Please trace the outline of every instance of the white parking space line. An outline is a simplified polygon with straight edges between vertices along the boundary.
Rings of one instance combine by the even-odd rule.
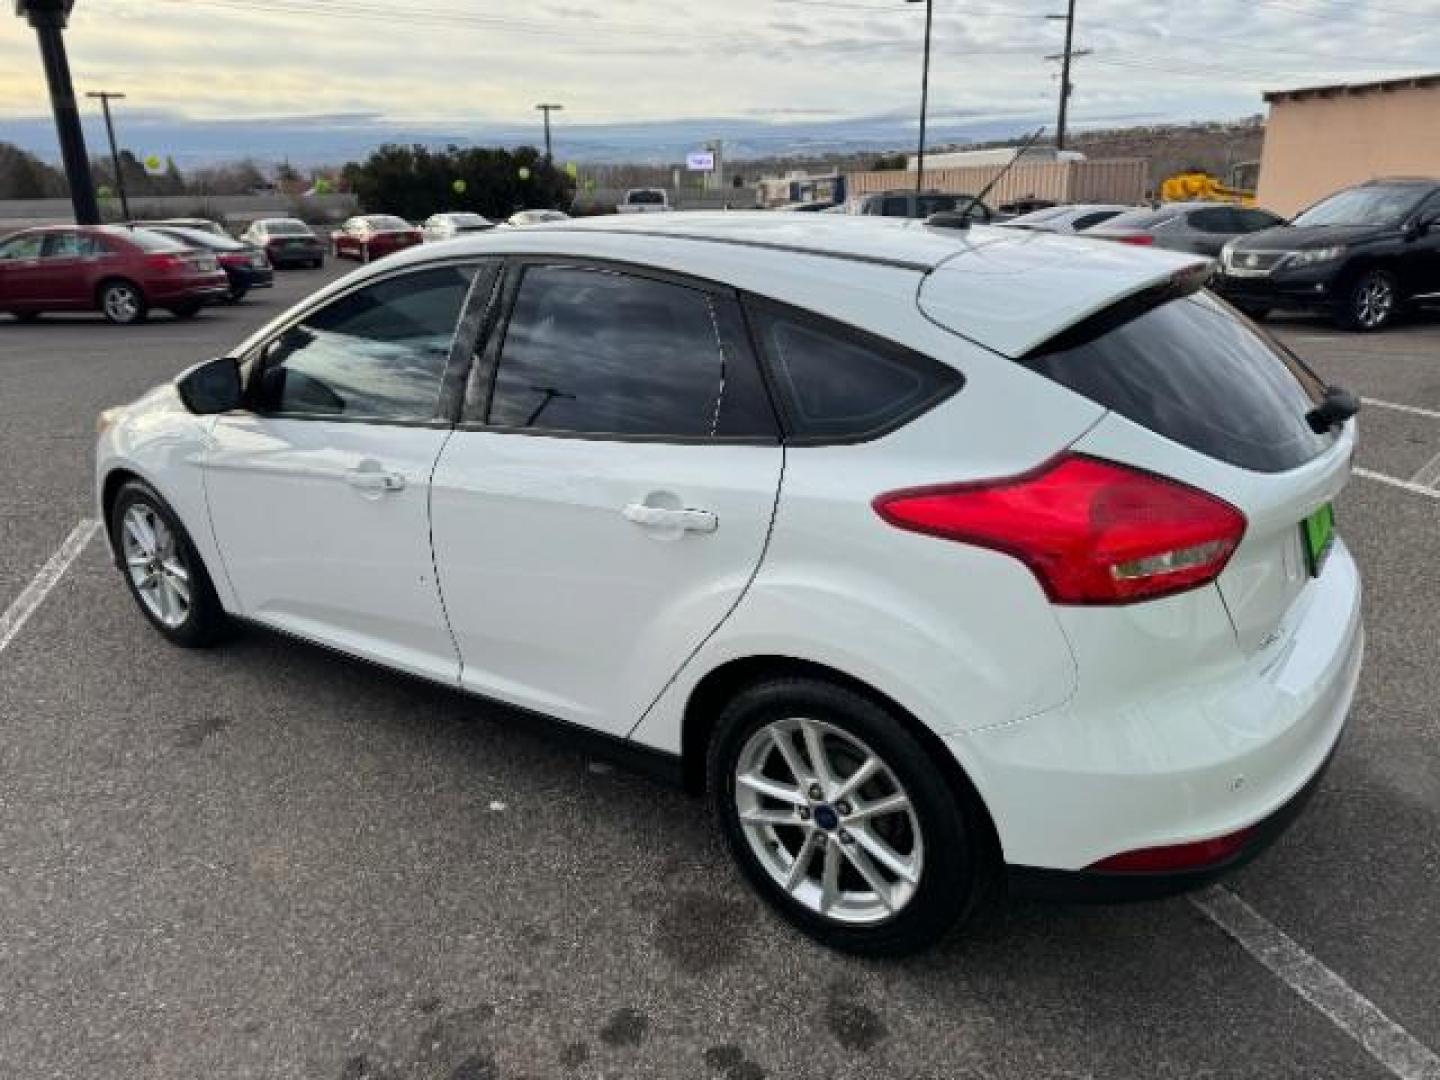
[[[1440,421],[1440,411],[1368,397],[1361,397],[1362,404],[1421,416]]]
[[[1353,475],[1378,482],[1417,494],[1440,500],[1440,490],[1407,480],[1402,479],[1361,467],[1354,467],[1352,471]]]
[[[1354,1040],[1399,1080],[1440,1080],[1440,1058],[1347,983],[1239,897],[1223,887],[1216,886],[1192,897],[1192,903],[1243,947],[1251,955]]]
[[[1416,485],[1432,489],[1440,488],[1440,453],[1438,453],[1422,466],[1411,477],[1409,482]]]
[[[87,518],[78,522],[67,538],[38,572],[12,604],[0,616],[0,652],[5,649],[59,581],[70,566],[79,556],[100,528],[99,522]]]

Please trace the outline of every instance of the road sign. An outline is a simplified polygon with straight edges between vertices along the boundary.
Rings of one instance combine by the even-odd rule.
[[[713,172],[715,168],[715,155],[713,151],[697,151],[686,154],[686,169],[693,172]]]

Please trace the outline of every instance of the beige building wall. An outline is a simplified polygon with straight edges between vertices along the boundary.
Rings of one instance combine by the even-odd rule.
[[[1383,176],[1423,176],[1440,178],[1440,75],[1360,86],[1286,92],[1266,95],[1271,107],[1263,147],[1257,199],[1260,205],[1289,217],[1339,188]]]

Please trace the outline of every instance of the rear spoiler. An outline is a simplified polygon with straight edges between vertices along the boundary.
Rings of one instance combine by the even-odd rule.
[[[1212,271],[1208,263],[1183,267],[1164,281],[1141,289],[1084,318],[1036,346],[1017,359],[1025,363],[1048,354],[1067,350],[1086,344],[1168,302],[1200,291],[1208,281]]]

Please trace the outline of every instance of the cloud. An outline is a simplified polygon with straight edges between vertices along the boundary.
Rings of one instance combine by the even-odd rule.
[[[545,0],[534,6],[483,10],[468,0],[420,0],[403,6],[367,0],[323,4],[309,0],[93,0],[77,6],[68,40],[78,89],[123,89],[122,127],[155,110],[179,123],[267,117],[345,117],[346,134],[416,131],[533,132],[538,99],[565,103],[555,134],[604,142],[614,126],[735,116],[791,127],[799,121],[853,118],[858,132],[878,117],[913,118],[918,90],[923,6],[898,0],[666,0]],[[1211,0],[1183,7],[1172,0],[1089,0],[1081,6],[1075,44],[1093,51],[1075,63],[1072,116],[1080,124],[1128,114],[1180,119],[1242,115],[1260,111],[1262,89],[1434,69],[1440,49],[1440,14],[1418,1]],[[1042,58],[1060,48],[1061,25],[1043,16],[1060,5],[1043,0],[935,0],[931,116],[959,121],[1042,118],[1054,108],[1056,67]],[[0,38],[0,139],[20,117],[45,115],[48,105],[34,38],[17,19]]]

